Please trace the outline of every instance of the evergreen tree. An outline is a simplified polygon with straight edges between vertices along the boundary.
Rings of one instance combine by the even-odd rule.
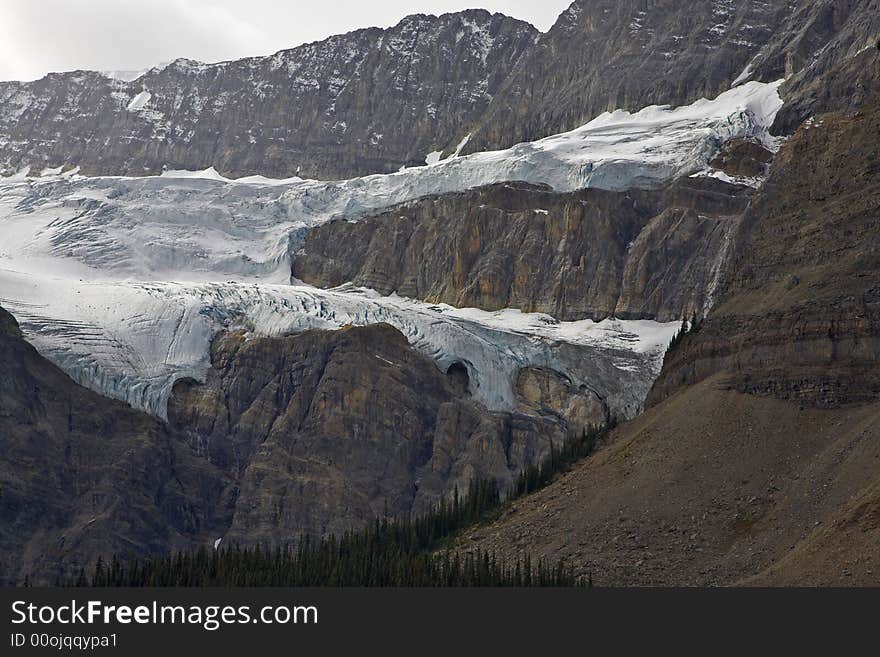
[[[387,511],[365,528],[317,539],[305,535],[293,544],[270,546],[225,545],[219,549],[200,548],[170,555],[122,561],[114,554],[108,564],[99,557],[90,580],[82,569],[73,586],[187,587],[213,586],[593,586],[591,573],[585,583],[560,561],[554,566],[542,559],[535,564],[527,553],[511,565],[488,551],[468,551],[464,556],[450,547],[455,536],[469,526],[492,519],[506,503],[544,487],[579,460],[592,453],[598,440],[616,425],[614,420],[601,427],[589,427],[565,440],[562,445],[551,444],[549,453],[542,461],[523,470],[503,500],[497,481],[479,478],[472,481],[463,497],[456,486],[450,500],[441,499],[432,511],[419,516],[390,519]]]

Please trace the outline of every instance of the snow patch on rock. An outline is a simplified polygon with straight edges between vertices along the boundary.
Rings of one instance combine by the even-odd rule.
[[[152,96],[150,92],[146,90],[143,90],[133,97],[126,107],[127,111],[136,112],[145,108]]]

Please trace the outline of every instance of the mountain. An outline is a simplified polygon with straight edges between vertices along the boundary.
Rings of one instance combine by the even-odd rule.
[[[536,496],[518,503],[498,522],[468,534],[465,546],[513,554],[525,548],[592,573],[597,584],[755,585],[877,585],[880,556],[880,481],[876,465],[880,456],[880,254],[876,240],[880,204],[877,190],[880,137],[880,95],[876,94],[853,114],[825,114],[801,126],[776,157],[768,180],[754,200],[739,233],[728,276],[708,317],[669,352],[644,414],[616,430],[599,452]]]
[[[140,176],[178,169],[200,170],[213,167],[224,175],[341,179],[421,165],[450,155],[506,148],[577,128],[607,111],[640,109],[651,104],[685,105],[750,80],[768,82],[788,78],[781,92],[787,102],[773,133],[789,133],[814,112],[851,109],[879,78],[875,61],[864,55],[866,67],[847,64],[880,40],[879,0],[698,0],[576,0],[544,36],[527,23],[479,9],[439,16],[411,15],[387,30],[368,28],[265,56],[212,64],[180,59],[136,77],[85,71],[51,74],[36,82],[0,82],[0,173],[79,167],[84,174]]]
[[[213,545],[217,538],[244,545],[260,543],[278,545],[359,528],[381,515],[403,516],[433,508],[442,495],[465,494],[475,478],[494,479],[507,487],[521,471],[570,436],[608,419],[608,408],[594,392],[574,386],[563,375],[545,368],[522,368],[517,380],[518,411],[491,412],[474,398],[467,368],[459,363],[443,373],[429,358],[415,351],[401,333],[386,323],[331,331],[307,331],[291,337],[248,339],[240,332],[221,333],[211,342],[212,367],[204,384],[185,378],[177,380],[169,404],[168,423],[79,386],[25,341],[14,317],[0,307],[0,352],[7,372],[0,385],[0,498],[0,582],[45,584],[92,567],[98,556],[139,557]]]
[[[784,98],[800,99],[805,84],[866,48],[874,47],[880,35],[880,8],[876,0],[743,0],[700,0],[693,2],[669,0],[576,0],[518,64],[476,125],[464,130],[472,134],[463,152],[505,147],[572,129],[609,110],[636,109],[655,103],[681,105],[703,97],[710,98],[734,85],[748,80],[771,81],[790,76]],[[809,115],[800,112],[780,126],[790,131]],[[834,102],[844,102],[846,95],[834,95]],[[827,106],[815,109],[827,111],[840,108]]]
[[[0,532],[3,581],[48,581],[115,553],[138,556],[239,542],[281,544],[309,534],[336,534],[370,523],[377,514],[409,516],[467,489],[476,476],[496,479],[503,491],[546,455],[559,466],[559,445],[588,426],[619,419],[594,452],[537,493],[518,498],[489,523],[469,529],[457,545],[512,557],[525,550],[567,564],[600,584],[877,583],[880,347],[877,157],[880,128],[880,49],[876,0],[765,1],[577,0],[543,37],[523,23],[481,11],[407,18],[391,30],[363,30],[267,57],[208,65],[181,60],[128,81],[84,71],[0,86],[0,154],[12,175],[0,179],[0,304],[0,350],[9,373],[0,386]]]
[[[479,9],[454,14],[409,16],[387,31],[371,27],[262,57],[212,64],[180,59],[128,81],[93,72],[53,73],[36,82],[0,82],[0,171],[15,172],[28,165],[37,173],[45,168],[76,167],[84,174],[139,175],[160,173],[163,169],[204,169],[211,166],[230,176],[258,174],[281,178],[297,175],[324,179],[345,178],[424,164],[427,156],[444,145],[482,112],[513,66],[534,43],[538,32],[527,23]]]

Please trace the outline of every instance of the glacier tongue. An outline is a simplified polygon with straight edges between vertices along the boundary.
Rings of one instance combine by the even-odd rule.
[[[322,290],[304,286],[231,283],[180,283],[92,282],[0,271],[0,303],[18,317],[23,331],[36,347],[83,385],[162,417],[174,382],[186,376],[204,382],[211,337],[222,328],[236,328],[258,335],[286,335],[310,329],[329,329],[386,322],[398,328],[416,349],[433,358],[443,371],[454,362],[463,362],[470,372],[473,395],[493,410],[512,410],[516,404],[513,382],[521,366],[548,367],[567,373],[574,384],[588,386],[606,399],[614,412],[628,416],[637,412],[678,323],[611,321],[556,322],[546,315],[504,311],[497,313],[425,304],[396,296],[384,297],[365,289]]]

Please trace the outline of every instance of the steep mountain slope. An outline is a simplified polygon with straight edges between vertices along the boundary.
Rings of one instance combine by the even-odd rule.
[[[608,110],[641,108],[652,103],[682,105],[702,97],[710,98],[725,90],[769,39],[791,10],[789,2],[702,0],[697,2],[626,0],[575,0],[529,54],[523,59],[487,110],[466,147],[466,152],[509,146],[573,128]],[[767,69],[764,82],[783,77],[784,68]]]
[[[0,171],[14,172],[28,165],[37,172],[46,167],[79,166],[84,173],[141,175],[169,169],[202,169],[211,166],[228,175],[262,174],[280,178],[296,175],[321,178],[343,178],[423,164],[428,153],[440,148],[480,114],[514,65],[533,44],[538,32],[526,23],[481,9],[440,16],[413,15],[388,30],[369,28],[280,52],[275,55],[214,64],[180,60],[126,83],[94,72],[55,73],[33,83],[0,83]]]
[[[576,0],[520,63],[479,120],[464,152],[503,147],[571,129],[606,111],[618,108],[632,109],[650,104],[685,104],[701,97],[710,97],[745,80],[771,81],[796,74],[784,96],[796,99],[804,93],[803,87],[880,39],[880,11],[876,0],[745,0],[700,0],[692,3],[675,0]],[[793,130],[806,116],[794,109],[782,127]],[[829,105],[816,111],[843,108]],[[844,102],[845,95],[831,102]]]
[[[608,446],[543,492],[519,504],[497,523],[472,534],[476,546],[512,553],[527,545],[548,556],[563,556],[602,583],[725,584],[880,584],[880,524],[877,516],[880,454],[880,250],[876,238],[880,213],[877,190],[880,96],[875,96],[854,115],[826,115],[804,125],[783,148],[743,224],[729,276],[717,304],[700,327],[669,352],[646,414],[614,431]]]
[[[148,553],[189,546],[196,541],[206,541],[227,524],[220,501],[225,484],[220,472],[202,459],[196,458],[183,440],[153,418],[77,385],[24,341],[13,317],[0,307],[0,356],[4,365],[4,375],[0,381],[0,495],[0,583],[20,583],[27,574],[33,583],[50,583],[55,576],[70,576],[102,554]]]
[[[775,70],[784,62],[787,80],[782,91],[787,104],[777,117],[773,132],[789,134],[810,116],[831,111],[851,111],[866,101],[880,82],[880,0],[815,0],[808,2],[799,2],[797,9],[749,65],[749,72],[744,79],[759,79],[769,70]]]
[[[774,132],[789,134],[805,120],[815,115],[831,111],[853,112],[869,99],[880,85],[880,37],[877,37],[877,43],[863,48],[851,58],[833,62],[824,68],[808,68],[789,79],[783,87],[787,102],[777,115],[773,128]],[[880,23],[880,6],[872,16]],[[880,26],[875,26],[874,33],[880,35]]]
[[[715,95],[743,81],[789,78],[783,93],[790,104],[779,118],[775,131],[790,132],[811,113],[852,108],[864,89],[879,79],[875,61],[841,72],[843,64],[880,40],[880,0],[701,0],[695,3],[678,0],[575,0],[545,36],[521,21],[476,9],[437,17],[414,14],[388,30],[366,29],[264,56],[210,65],[181,59],[130,81],[93,72],[54,73],[37,82],[0,82],[0,173],[80,166],[83,173],[143,175],[169,169],[215,169],[234,177],[256,174],[283,177],[345,178],[434,162],[443,154],[498,149],[569,130],[607,111],[640,108],[653,103],[679,105]],[[832,85],[847,93],[828,93]]]
[[[510,557],[526,551],[555,560],[561,559],[584,575],[591,574],[595,585],[716,585],[772,583],[779,585],[880,585],[880,530],[876,510],[880,440],[880,407],[878,403],[846,409],[810,409],[791,402],[757,397],[725,389],[714,377],[687,388],[618,429],[599,451],[546,489],[515,503],[498,521],[465,534],[461,549],[482,548]]]

